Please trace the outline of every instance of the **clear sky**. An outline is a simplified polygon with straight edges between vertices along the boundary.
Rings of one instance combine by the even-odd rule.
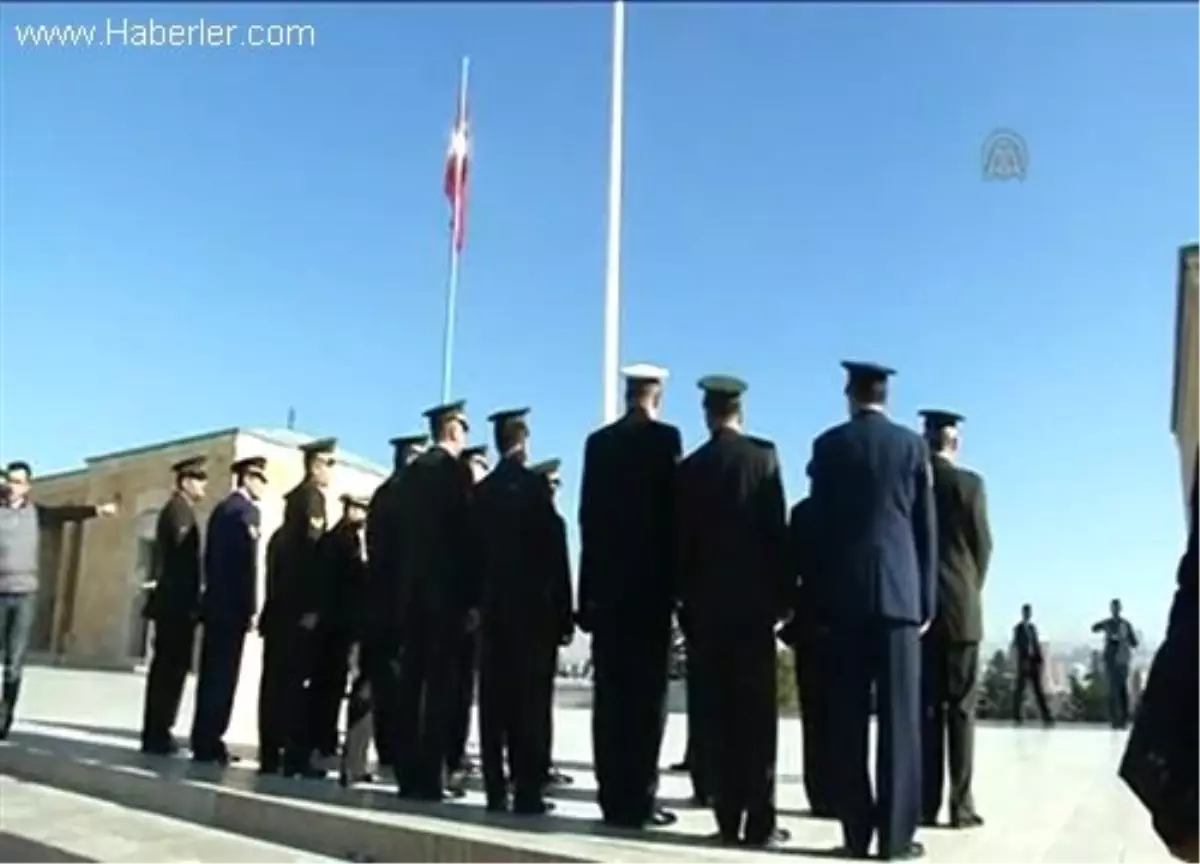
[[[1081,639],[1115,594],[1150,636],[1161,631],[1184,531],[1176,452],[1168,429],[1177,247],[1197,237],[1197,10],[1194,5],[881,7],[635,4],[629,7],[622,360],[659,362],[673,370],[665,416],[681,425],[689,448],[703,441],[695,378],[728,371],[749,380],[748,424],[779,444],[790,501],[801,497],[811,437],[844,417],[840,358],[872,358],[898,367],[893,410],[906,423],[930,403],[966,413],[964,461],[986,475],[997,550],[986,594],[989,637],[998,638],[1029,599],[1049,639]],[[3,10],[0,394],[0,457],[30,459],[42,472],[78,466],[85,456],[230,425],[281,426],[294,405],[300,430],[339,434],[345,447],[387,464],[387,437],[419,428],[419,411],[439,400],[448,211],[440,188],[460,55],[471,55],[474,156],[454,384],[479,420],[496,407],[531,404],[535,455],[565,458],[564,509],[573,525],[582,439],[601,419],[601,366],[611,29],[607,5],[180,5],[5,5]],[[139,22],[313,25],[315,47],[20,48],[13,27],[28,24],[114,24]],[[981,149],[995,127],[1017,129],[1031,153],[1025,182],[984,182]]]

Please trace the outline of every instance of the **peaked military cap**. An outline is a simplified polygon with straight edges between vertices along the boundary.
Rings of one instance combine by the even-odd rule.
[[[938,409],[924,409],[918,412],[924,420],[927,427],[940,429],[950,427],[955,427],[966,419],[964,416],[954,411]]]
[[[561,459],[553,458],[538,462],[529,466],[529,470],[548,479],[554,479],[559,472],[561,465]]]
[[[884,381],[896,374],[896,370],[873,362],[851,361],[842,361],[842,365],[851,381],[871,382]]]
[[[190,477],[198,479],[207,479],[207,469],[206,471],[207,460],[207,456],[192,456],[179,461],[172,465],[172,470],[178,477],[183,478]]]
[[[698,381],[698,387],[708,395],[716,395],[728,397],[737,397],[743,394],[748,388],[748,384],[742,380],[733,376],[723,375],[708,375]]]
[[[469,423],[465,412],[466,400],[460,399],[430,408],[423,412],[423,416],[435,423],[445,419],[456,418],[468,429]]]
[[[234,462],[231,467],[233,473],[239,475],[245,474],[253,471],[261,473],[266,470],[267,458],[263,456],[252,456]]]
[[[470,447],[464,448],[461,454],[461,458],[465,460],[478,459],[487,459],[488,449],[487,445],[476,445]]]
[[[320,454],[331,453],[336,450],[338,442],[338,438],[330,436],[330,437],[319,438],[301,446],[299,449],[307,455],[316,455]]]
[[[669,378],[669,372],[666,368],[647,363],[637,363],[623,367],[620,371],[623,376],[632,381],[654,383],[663,383]]]
[[[352,506],[364,509],[368,509],[370,500],[367,496],[357,495],[349,493],[345,493],[339,497],[341,502],[344,506]]]
[[[428,434],[423,433],[419,434],[413,434],[395,437],[389,440],[389,445],[397,449],[403,449],[418,446],[423,446],[428,442],[429,438]]]
[[[487,417],[488,421],[496,425],[500,425],[509,420],[518,419],[522,419],[529,414],[531,409],[528,407],[520,407],[518,408],[499,410],[494,412]]]

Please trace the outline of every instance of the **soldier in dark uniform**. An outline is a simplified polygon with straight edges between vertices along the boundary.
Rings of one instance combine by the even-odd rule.
[[[538,700],[544,711],[541,747],[546,786],[572,785],[574,779],[553,766],[553,728],[554,686],[558,668],[558,648],[568,646],[574,637],[573,602],[566,525],[554,504],[561,481],[559,459],[548,459],[530,466],[531,471],[542,478],[552,505],[553,518],[546,534],[551,543],[547,550],[547,561],[550,568],[551,607],[554,612],[554,623],[551,629],[553,642],[551,651],[546,655],[547,667],[539,679],[547,688]]]
[[[341,497],[343,516],[319,541],[320,575],[318,614],[309,701],[311,740],[321,759],[326,761],[335,759],[339,752],[338,723],[347,689],[351,651],[355,642],[357,619],[361,614],[366,583],[366,557],[365,528],[369,498],[344,493]]]
[[[458,699],[454,707],[454,715],[452,727],[447,744],[447,771],[451,778],[450,789],[463,790],[465,779],[473,768],[466,756],[466,747],[470,726],[471,708],[474,700],[479,646],[479,630],[463,632],[458,659]],[[473,488],[479,484],[488,473],[487,445],[477,445],[464,449],[460,458],[470,475]]]
[[[585,445],[579,512],[581,552],[578,622],[581,630],[590,633],[593,669],[593,746],[599,805],[606,823],[624,827],[671,824],[676,815],[657,807],[658,761],[666,715],[667,669],[675,591],[675,474],[682,447],[679,429],[658,420],[667,370],[643,364],[623,369],[626,379],[626,415],[590,434]]]
[[[257,554],[261,515],[257,506],[266,490],[266,458],[250,457],[232,464],[237,488],[215,507],[208,520],[204,556],[205,585],[201,603],[203,631],[195,710],[191,734],[192,757],[197,762],[227,764],[236,761],[223,742],[232,713],[245,639],[257,609]]]
[[[1092,633],[1104,633],[1103,658],[1107,687],[1110,722],[1114,729],[1125,729],[1130,718],[1129,691],[1129,674],[1133,651],[1139,644],[1135,629],[1129,621],[1122,616],[1122,603],[1115,597],[1110,604],[1110,616],[1092,625]]]
[[[777,726],[775,626],[789,608],[793,593],[787,560],[786,508],[777,453],[771,441],[746,436],[742,430],[742,397],[747,385],[734,377],[715,375],[699,380],[709,440],[685,459],[679,470],[678,518],[680,595],[691,633],[689,662],[694,663],[699,725],[693,731],[693,760],[700,763],[711,780],[713,805],[721,842],[761,847],[788,839],[787,832],[776,827],[775,788]]]
[[[360,664],[364,679],[369,697],[372,730],[380,766],[393,767],[396,727],[393,706],[399,684],[399,661],[400,641],[397,618],[399,582],[398,538],[401,528],[398,521],[396,503],[400,479],[405,469],[427,446],[429,439],[427,433],[395,437],[390,441],[394,454],[393,472],[373,494],[369,506],[365,531],[368,564],[365,610],[361,621],[362,633]],[[351,765],[351,774],[365,774],[365,766],[358,767]]]
[[[143,753],[169,756],[178,750],[172,734],[186,677],[191,667],[201,582],[200,534],[194,510],[196,503],[204,496],[207,480],[206,457],[198,456],[182,460],[171,467],[175,474],[175,490],[158,516],[152,564],[152,577],[155,583],[142,614],[154,625],[153,653],[147,677],[141,744]]]
[[[1025,688],[1031,684],[1037,706],[1044,725],[1049,726],[1053,724],[1053,719],[1044,694],[1044,655],[1036,626],[1032,620],[1032,604],[1024,604],[1021,609],[1021,621],[1014,626],[1011,651],[1015,659],[1016,679],[1014,688],[1012,714],[1014,723],[1020,725],[1023,721]]]
[[[832,651],[828,618],[825,611],[816,607],[816,594],[811,584],[815,579],[812,568],[813,540],[811,533],[810,499],[804,498],[791,509],[789,527],[790,567],[797,577],[793,607],[793,617],[780,632],[780,638],[795,650],[795,675],[802,724],[803,780],[811,814],[823,818],[835,815],[834,804],[837,753],[833,751],[832,713],[830,705],[837,665]]]
[[[317,625],[321,567],[318,546],[326,528],[326,504],[323,490],[329,485],[335,460],[336,438],[323,438],[302,447],[306,478],[285,496],[283,522],[269,549],[267,596],[260,619],[260,630],[264,637],[263,666],[259,700],[260,771],[273,774],[281,768],[287,775],[317,778],[326,774],[311,763],[313,744],[310,733],[307,683],[312,671],[315,629]]]
[[[921,437],[886,417],[887,380],[894,371],[874,364],[846,362],[851,419],[822,433],[814,442],[809,467],[816,603],[828,612],[840,669],[832,695],[838,781],[835,805],[849,855],[865,857],[874,834],[878,834],[880,857],[902,861],[923,855],[923,846],[913,840],[921,809],[921,721],[920,638],[936,611],[936,526],[928,450]],[[876,694],[878,725],[876,767],[877,800],[873,800],[868,754],[872,686]]]
[[[476,573],[469,541],[470,478],[459,457],[466,445],[469,427],[463,400],[429,409],[426,413],[435,443],[404,470],[398,489],[398,541],[400,550],[398,623],[402,641],[402,659],[396,707],[398,735],[395,755],[400,797],[439,801],[446,797],[445,772],[447,742],[458,696],[456,669],[462,634],[478,625],[478,611],[471,606],[478,589],[473,583]]]
[[[950,411],[924,410],[925,438],[931,451],[938,545],[938,603],[933,624],[922,640],[923,654],[922,678],[925,701],[922,743],[923,763],[923,825],[935,825],[941,807],[946,764],[948,760],[950,825],[955,828],[979,827],[983,822],[975,807],[972,791],[975,716],[978,695],[979,645],[982,639],[982,593],[992,549],[983,477],[956,464],[962,415]]]

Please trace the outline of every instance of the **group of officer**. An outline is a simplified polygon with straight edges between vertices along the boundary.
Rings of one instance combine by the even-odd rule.
[[[556,653],[577,627],[590,634],[594,675],[593,736],[597,797],[605,822],[631,829],[675,821],[655,800],[674,616],[687,640],[691,768],[698,798],[713,808],[722,843],[764,847],[788,837],[775,823],[776,638],[797,646],[809,796],[815,812],[842,821],[847,855],[864,856],[876,835],[881,857],[901,860],[921,855],[915,826],[935,821],[941,804],[943,751],[950,751],[950,823],[962,828],[982,823],[971,800],[972,719],[980,633],[979,597],[991,548],[981,478],[955,465],[960,415],[925,411],[925,438],[886,417],[889,368],[847,361],[850,419],[817,437],[808,467],[811,494],[788,516],[776,447],[742,430],[746,383],[725,375],[699,381],[709,440],[684,458],[679,429],[659,419],[667,372],[645,364],[626,368],[626,414],[587,437],[581,482],[579,602],[573,614],[564,522],[553,505],[558,462],[528,465],[528,408],[491,415],[498,462],[489,472],[466,442],[470,427],[463,400],[427,410],[433,447],[420,435],[395,440],[396,469],[369,502],[346,498],[343,522],[327,532],[324,494],[337,442],[326,438],[304,448],[306,479],[285,497],[284,521],[267,548],[267,596],[258,624],[265,643],[260,708],[261,770],[305,776],[324,774],[313,758],[337,746],[336,717],[353,648],[359,673],[352,687],[351,726],[368,713],[381,763],[393,768],[402,797],[439,800],[454,792],[477,669],[483,783],[489,809],[545,813],[544,788],[552,780],[550,720]],[[192,753],[201,760],[229,761],[223,744],[242,641],[253,619],[253,506],[262,493],[263,459],[236,463],[237,487],[209,522],[203,593],[198,593],[198,539],[190,506],[203,492],[203,465],[179,464],[179,489],[159,521],[163,565],[149,614],[156,622],[156,649],[148,686],[145,747],[165,751],[182,680],[184,639],[169,624],[188,618],[186,603],[170,604],[168,570],[182,573],[180,597],[196,596],[206,626]],[[876,796],[872,797],[866,752],[873,693],[879,721]]]

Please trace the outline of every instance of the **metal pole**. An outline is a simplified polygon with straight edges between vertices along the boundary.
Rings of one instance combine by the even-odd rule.
[[[458,239],[461,228],[463,197],[465,193],[463,189],[462,160],[458,159],[455,165],[456,176],[454,186],[456,198],[452,203],[453,208],[449,244],[450,257],[447,289],[443,347],[442,389],[441,394],[443,404],[451,399],[453,353],[457,297],[460,265],[460,253]],[[469,66],[469,58],[463,57],[461,67],[460,82],[455,130],[453,134],[457,135],[461,124],[466,122],[466,107]]]
[[[620,414],[619,381],[620,272],[623,157],[624,69],[625,37],[625,0],[613,0],[612,79],[610,145],[610,176],[608,200],[609,214],[606,265],[604,324],[604,422],[612,422]]]

